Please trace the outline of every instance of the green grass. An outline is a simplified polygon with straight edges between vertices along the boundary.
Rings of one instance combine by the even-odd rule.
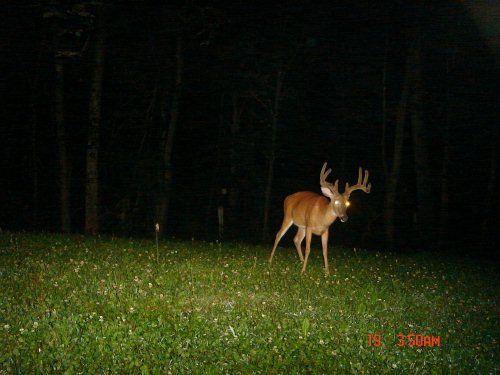
[[[4,233],[0,237],[0,374],[21,373],[215,373],[326,373],[414,373],[485,374],[498,372],[498,267],[461,258],[435,258],[431,255],[401,255],[331,248],[329,256],[334,275],[325,278],[318,240],[314,242],[307,275],[300,275],[300,263],[293,248],[279,248],[271,268],[266,261],[271,247],[197,242],[161,242],[158,260],[154,241],[88,238],[80,236]],[[398,333],[440,336],[440,347],[398,346]],[[381,346],[369,346],[368,334],[381,334]]]

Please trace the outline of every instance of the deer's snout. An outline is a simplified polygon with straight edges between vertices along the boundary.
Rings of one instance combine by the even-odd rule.
[[[348,217],[346,214],[345,216],[341,216],[340,218],[341,222],[346,222],[348,221]]]

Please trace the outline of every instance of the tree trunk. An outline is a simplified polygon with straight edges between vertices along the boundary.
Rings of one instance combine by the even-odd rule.
[[[414,162],[416,183],[416,201],[417,205],[416,218],[416,230],[419,241],[423,244],[430,245],[429,241],[436,236],[431,236],[429,232],[432,227],[432,201],[433,195],[430,174],[428,142],[425,136],[426,132],[422,117],[423,107],[422,98],[423,92],[420,41],[417,41],[415,47],[410,49],[412,64],[412,83],[411,87],[412,93],[410,97],[410,117],[412,134]]]
[[[38,153],[37,135],[38,131],[38,116],[35,103],[33,100],[32,107],[32,122],[31,137],[32,159],[32,221],[32,225],[34,228],[38,228],[38,219],[39,197],[39,186]]]
[[[386,246],[388,250],[393,251],[395,248],[395,216],[396,210],[395,210],[397,191],[398,179],[393,176],[386,176],[385,201],[384,199],[385,207],[384,213],[385,219],[385,232]]]
[[[279,70],[277,73],[272,117],[271,130],[271,138],[269,156],[268,166],[264,196],[265,201],[264,204],[263,229],[262,234],[262,241],[266,241],[269,236],[269,214],[271,198],[271,194],[274,174],[274,166],[276,151],[277,128],[279,115],[280,103],[282,92],[283,80],[284,76],[283,71]]]
[[[229,161],[230,177],[230,187],[228,197],[228,203],[231,220],[232,221],[236,220],[235,214],[239,200],[238,162],[237,151],[239,149],[240,123],[242,111],[240,107],[239,99],[237,94],[233,94],[231,97],[232,107],[232,111],[230,127]]]
[[[448,56],[446,63],[447,84],[446,91],[446,116],[443,130],[442,131],[442,141],[443,145],[440,178],[440,201],[438,246],[439,250],[448,247],[448,236],[449,206],[449,183],[448,178],[450,159],[450,130],[453,114],[453,103],[451,89],[451,83],[452,79],[451,74],[451,67],[453,62],[450,56]]]
[[[86,204],[85,227],[85,234],[96,235],[99,231],[99,185],[98,164],[99,160],[98,156],[99,148],[99,134],[101,123],[101,108],[102,86],[104,63],[104,27],[103,10],[100,8],[97,20],[95,39],[95,48],[94,65],[90,87],[89,115],[88,138],[86,161]]]
[[[382,93],[383,120],[382,123],[382,155],[386,186],[385,191],[385,204],[384,208],[386,245],[388,249],[394,250],[395,244],[395,209],[401,164],[404,136],[404,131],[408,102],[410,79],[410,66],[412,62],[409,53],[407,59],[405,76],[395,121],[394,140],[393,146],[392,159],[389,164],[386,146],[387,128],[387,118],[386,113],[387,109],[386,92],[387,60],[387,45],[386,48],[386,55],[384,59]]]
[[[130,181],[122,198],[117,205],[119,210],[120,226],[122,235],[128,235],[129,229],[137,213],[140,209],[139,207],[140,201],[139,197],[145,195],[143,179],[140,173],[144,166],[143,153],[152,132],[154,112],[157,107],[158,91],[158,83],[156,83],[152,91],[150,101],[145,111],[145,115],[142,129],[143,133],[136,152],[130,176]]]
[[[439,239],[438,248],[442,248],[447,247],[448,241],[448,230],[449,208],[449,197],[448,174],[450,159],[450,150],[449,127],[450,129],[449,120],[449,113],[447,116],[445,127],[443,131],[443,143],[442,160],[440,178],[441,176],[440,195],[439,229]]]
[[[31,219],[32,227],[36,229],[39,227],[39,171],[38,148],[38,135],[39,123],[37,106],[39,89],[38,85],[40,74],[40,63],[42,54],[46,45],[46,39],[47,34],[45,30],[43,32],[39,50],[37,56],[34,74],[31,86],[31,103],[30,103],[32,118],[31,139],[32,173],[32,206]]]
[[[346,97],[345,90],[341,89],[340,96],[341,105],[340,128],[340,166],[339,175],[344,177],[347,173],[347,169],[348,151],[349,147],[347,139],[347,118]]]
[[[175,84],[173,92],[167,133],[163,149],[163,174],[161,183],[162,189],[156,214],[157,219],[156,221],[160,227],[159,235],[163,237],[166,231],[168,209],[172,191],[172,152],[174,139],[179,116],[179,111],[184,61],[183,56],[183,46],[181,32],[180,30],[176,40],[176,53],[175,51],[176,67]]]
[[[499,136],[498,125],[492,123],[492,126],[490,140],[490,162],[488,180],[484,196],[483,211],[482,209],[483,215],[481,226],[481,239],[482,247],[491,247],[496,245],[492,240],[496,233],[495,225],[492,225],[492,220],[496,215],[495,208],[495,200],[496,184],[498,164],[498,152],[499,144],[498,140]]]
[[[64,110],[64,73],[63,62],[60,57],[55,56],[55,76],[54,99],[54,119],[55,117],[59,162],[59,191],[60,209],[61,231],[67,233],[71,231],[70,194],[70,181],[69,158],[67,150],[67,140],[65,127]],[[54,54],[57,55],[57,44],[55,41],[54,46]]]
[[[212,218],[215,219],[214,210],[215,205],[214,203],[216,192],[217,190],[223,188],[227,187],[219,184],[227,182],[225,181],[221,181],[219,177],[222,160],[222,152],[223,132],[225,120],[224,117],[224,97],[222,94],[221,99],[219,116],[218,133],[216,149],[216,164],[212,171],[211,181],[208,201],[207,208],[205,215],[205,237],[209,237],[209,228],[211,228],[210,222]]]

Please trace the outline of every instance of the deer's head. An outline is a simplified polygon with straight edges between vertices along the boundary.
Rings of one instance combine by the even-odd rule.
[[[369,173],[366,169],[363,177],[363,171],[361,167],[359,168],[358,181],[356,185],[350,186],[346,182],[344,193],[339,193],[338,188],[339,179],[337,179],[334,184],[326,181],[327,176],[331,173],[331,169],[326,170],[327,163],[325,162],[323,165],[320,175],[320,182],[322,193],[330,199],[330,206],[336,216],[339,217],[342,222],[346,222],[348,218],[346,211],[350,204],[349,199],[352,192],[356,190],[360,190],[370,194],[371,184],[367,184]]]

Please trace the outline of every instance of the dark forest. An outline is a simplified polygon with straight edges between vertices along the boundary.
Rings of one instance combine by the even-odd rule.
[[[319,175],[324,161],[332,168],[331,180],[356,184],[359,166],[369,170],[372,194],[353,194],[347,223],[333,223],[330,244],[380,250],[454,252],[494,254],[498,224],[498,134],[500,73],[499,22],[488,16],[488,9],[459,2],[332,2],[321,4],[294,2],[169,2],[165,5],[132,5],[120,2],[68,1],[42,1],[13,5],[1,4],[3,24],[0,40],[1,79],[0,168],[0,229],[151,237],[158,222],[161,237],[202,240],[218,240],[218,207],[224,205],[224,240],[258,242],[270,247],[283,217],[283,199],[296,191],[320,192]],[[292,230],[285,241],[291,246]]]

